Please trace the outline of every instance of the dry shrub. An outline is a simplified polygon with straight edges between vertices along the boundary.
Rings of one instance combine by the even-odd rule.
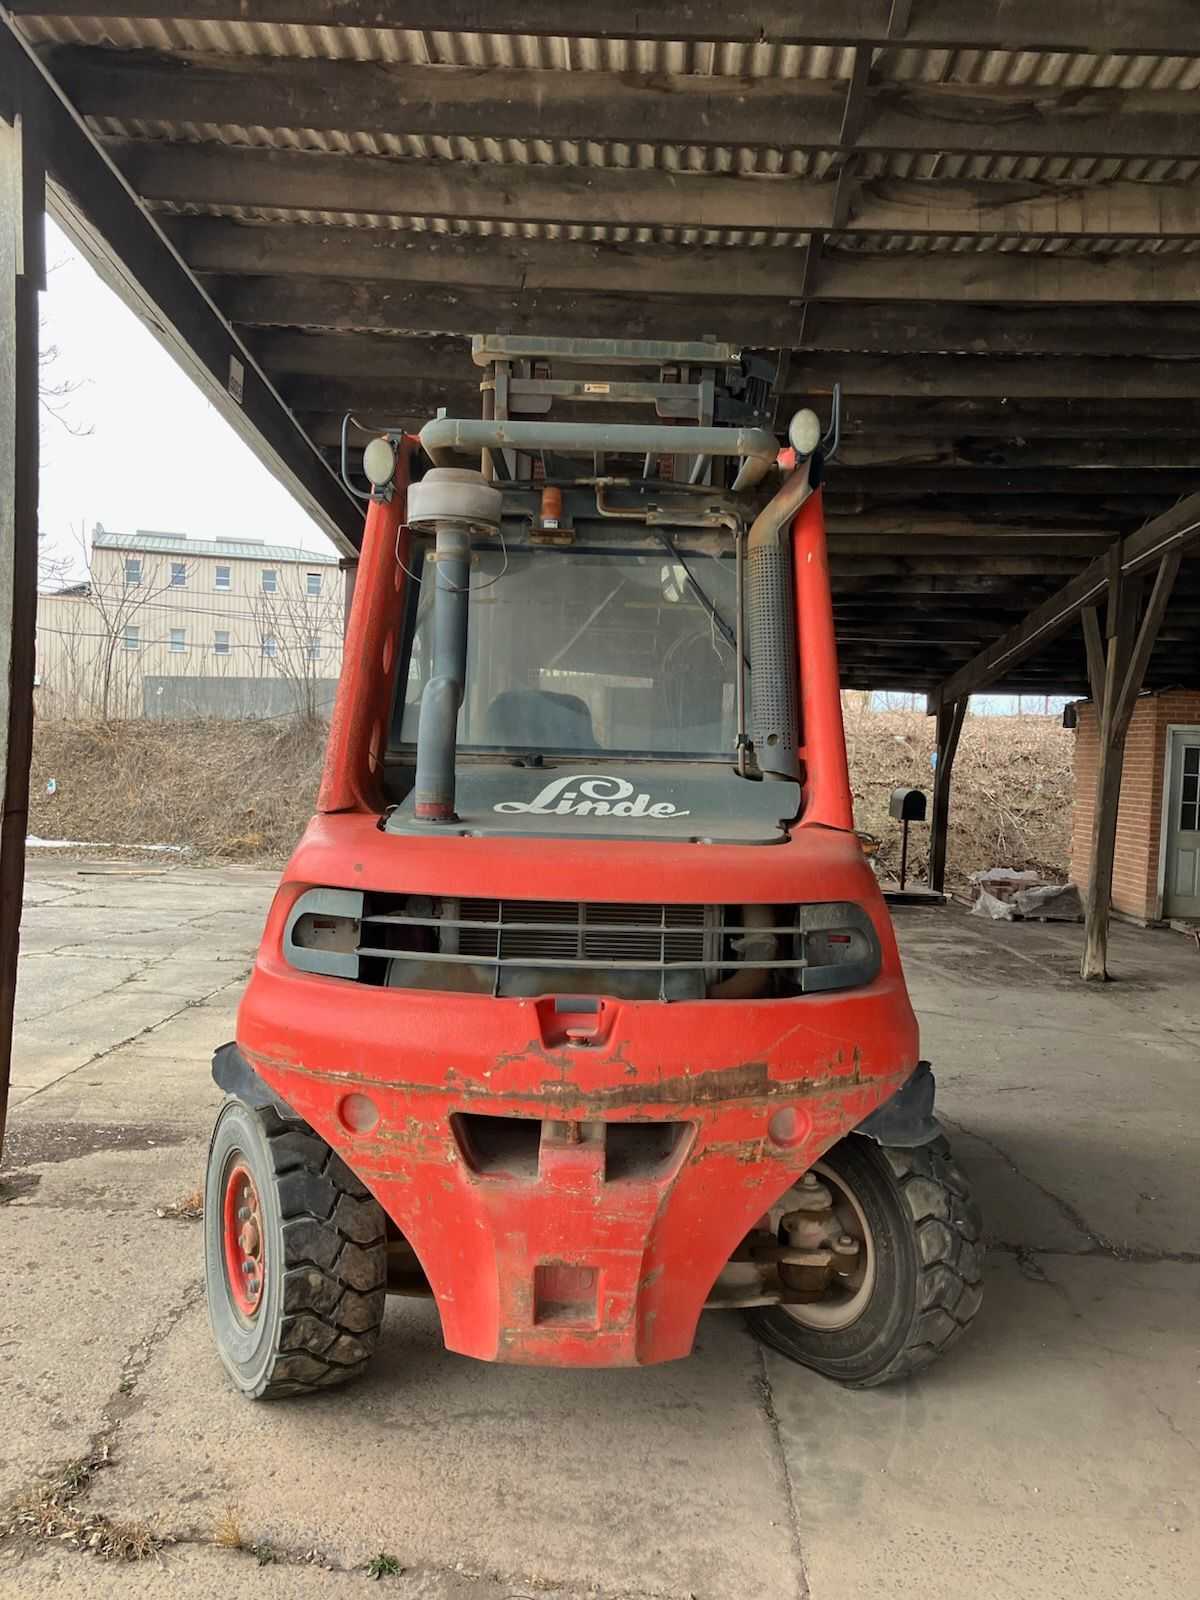
[[[186,722],[131,721],[117,724],[41,722],[36,726],[32,775],[30,832],[42,837],[114,844],[128,849],[151,844],[183,845],[202,858],[216,860],[279,860],[289,853],[312,814],[324,750],[325,726],[320,722],[203,720]],[[54,778],[58,792],[47,795],[47,782]]]
[[[972,872],[994,866],[1034,868],[1053,878],[1065,878],[1069,867],[1074,741],[1057,717],[967,715],[953,769],[947,871],[949,881],[962,885]],[[899,864],[900,826],[887,815],[892,788],[902,785],[924,789],[932,799],[935,720],[915,712],[881,712],[847,703],[845,721],[857,826],[881,839],[879,858],[886,872],[894,874]],[[913,879],[923,878],[927,869],[928,825],[913,824],[910,829],[909,872]]]
[[[38,723],[35,740],[30,831],[44,837],[113,843],[129,851],[142,844],[187,846],[199,859],[279,862],[289,854],[312,813],[323,753],[325,727],[301,722],[207,720],[190,722]],[[1073,740],[1052,717],[968,716],[955,763],[949,850],[949,878],[961,884],[972,871],[994,865],[1035,868],[1064,877],[1069,857]],[[898,865],[899,829],[886,812],[892,788],[901,784],[931,791],[934,720],[916,712],[872,712],[855,696],[847,698],[846,727],[857,826],[882,840],[881,860],[888,871]],[[926,872],[928,828],[916,824],[911,831],[910,870],[915,878]],[[50,777],[58,784],[54,797],[45,792]]]

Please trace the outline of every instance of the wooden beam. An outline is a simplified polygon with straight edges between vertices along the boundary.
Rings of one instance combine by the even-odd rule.
[[[691,74],[464,67],[387,62],[101,48],[67,44],[46,53],[51,70],[78,110],[89,116],[181,126],[202,123],[287,130],[351,130],[379,137],[444,137],[626,142],[635,127],[639,142],[851,152],[1026,155],[1084,158],[1189,159],[1195,152],[1194,113],[1187,96],[1158,91],[1068,90],[870,82],[872,48],[856,47],[854,71],[844,92],[838,81]]]
[[[1135,577],[1177,548],[1184,553],[1200,539],[1200,493],[1194,493],[1119,543],[1119,557],[1100,556],[1047,601],[1033,610],[1016,629],[954,673],[941,687],[934,698],[935,707],[985,689],[1063,632],[1082,610],[1099,604],[1109,593],[1115,569],[1124,578]]]
[[[852,353],[826,356],[798,355],[789,369],[787,393],[808,398],[828,396],[835,380],[843,383],[846,430],[897,431],[945,427],[963,435],[1097,434],[1196,436],[1190,405],[1200,399],[1200,362],[1111,357],[1054,359],[1032,357],[916,356],[909,359]],[[270,292],[251,298],[246,280],[237,280],[248,312],[277,324],[242,325],[249,344],[272,369],[368,379],[444,373],[470,379],[473,369],[466,335],[373,335],[349,329],[296,332],[313,305],[294,281],[281,278],[278,303]]]
[[[390,25],[421,31],[544,35],[557,38],[640,38],[702,43],[712,40],[781,43],[890,43],[891,0],[823,0],[800,7],[779,1],[736,7],[713,0],[696,0],[685,7],[631,7],[616,0],[443,0],[439,3],[407,4]],[[1200,29],[1191,0],[1130,0],[1098,6],[1095,0],[1059,0],[1052,8],[1036,0],[923,0],[906,28],[905,43],[910,46],[953,45],[1004,50],[1142,54],[1200,55]],[[378,28],[389,26],[390,14],[375,0],[255,0],[253,20],[265,24]],[[190,22],[247,20],[244,0],[89,0],[88,16]],[[18,15],[76,16],[80,0],[10,0],[9,9]]]
[[[400,160],[376,156],[114,139],[107,146],[133,186],[145,201],[231,207],[298,209],[393,216],[631,228],[771,229],[803,233],[833,231],[834,185],[808,179],[744,177],[646,169]],[[1115,181],[1091,188],[1061,184],[898,182],[879,180],[858,198],[852,221],[856,235],[1131,239],[1200,238],[1200,192],[1189,186]]]
[[[1094,605],[1084,607],[1080,614],[1084,636],[1091,693],[1097,716],[1102,714],[1104,701],[1105,667],[1104,647],[1100,628],[1098,608]]]
[[[835,465],[845,468],[943,467],[951,471],[966,467],[1021,471],[1031,468],[1095,468],[1200,467],[1200,433],[1190,438],[1107,438],[1053,437],[1047,433],[1031,438],[1023,436],[1010,439],[913,438],[876,433],[843,437]]]
[[[1065,494],[1116,497],[1141,494],[1176,495],[1185,492],[1197,482],[1198,472],[1193,466],[1128,468],[1122,467],[990,467],[973,465],[921,467],[896,467],[881,465],[864,468],[847,467],[835,462],[829,466],[826,480],[831,491],[842,493],[884,493],[909,497],[942,496],[958,494],[993,495]]]
[[[1107,981],[1107,948],[1119,802],[1128,719],[1119,717],[1118,709],[1131,665],[1140,578],[1124,579],[1119,549],[1115,548],[1106,559],[1108,572],[1104,685],[1099,710],[1099,761],[1095,781],[1091,854],[1088,883],[1084,899],[1085,926],[1081,976],[1088,981]]]
[[[852,413],[855,398],[889,397],[898,416],[921,400],[958,398],[997,401],[1036,400],[1042,409],[1057,400],[1101,400],[1110,405],[1133,398],[1161,403],[1171,399],[1200,400],[1200,362],[1126,358],[975,357],[970,355],[914,356],[906,360],[888,355],[850,353],[838,356],[794,357],[789,381],[797,391],[817,395],[829,393],[835,380],[840,382]]]
[[[929,886],[935,893],[944,894],[948,835],[949,806],[953,765],[968,704],[966,696],[938,709],[936,731],[936,762],[930,824],[929,859]]]
[[[1200,358],[1200,307],[1124,307],[1115,330],[1086,308],[1011,308],[917,304],[824,305],[810,308],[802,324],[802,274],[794,298],[739,297],[737,266],[730,273],[711,270],[704,293],[663,293],[670,280],[647,281],[640,290],[633,287],[636,274],[619,268],[608,290],[599,274],[595,287],[544,288],[533,286],[461,287],[426,270],[410,279],[335,279],[281,275],[205,278],[213,293],[234,321],[397,333],[531,333],[570,327],[580,337],[687,338],[700,326],[710,336],[743,346],[810,352],[868,351],[895,355],[988,351],[998,355],[1140,357],[1157,353]],[[1200,359],[1193,375],[1200,386]]]
[[[989,305],[1196,305],[1197,261],[1190,255],[1132,254],[1078,258],[1034,253],[959,253],[922,255],[919,262],[829,250],[823,256],[820,274],[806,286],[804,249],[681,246],[449,235],[400,228],[378,229],[280,223],[247,224],[227,217],[164,217],[163,226],[195,271],[228,275],[278,275],[449,283],[485,287],[709,295],[725,292],[747,297],[812,299],[818,301],[894,301]]]
[[[0,120],[0,799],[0,1157],[3,1151],[12,1061],[12,1040],[23,895],[32,742],[37,592],[38,487],[38,292],[46,286],[42,243],[45,176],[36,107],[33,115],[14,111],[9,120]]]
[[[48,206],[99,273],[144,322],[257,455],[275,473],[319,526],[349,551],[361,531],[361,513],[299,429],[247,351],[146,214],[84,126],[59,97],[26,45],[6,22],[0,21],[0,116],[12,105],[22,106],[40,128],[50,183]]]
[[[1120,695],[1112,714],[1113,724],[1127,726],[1137,697],[1140,693],[1151,652],[1160,634],[1164,615],[1182,560],[1182,548],[1174,547],[1161,558],[1120,689]]]
[[[881,435],[945,435],[980,446],[993,442],[1081,439],[1101,450],[1107,445],[1156,439],[1194,440],[1197,435],[1190,408],[1144,397],[1119,399],[1051,397],[1044,403],[1032,398],[879,397],[858,395],[843,398],[843,437],[847,442]],[[1112,370],[1125,370],[1120,362]]]

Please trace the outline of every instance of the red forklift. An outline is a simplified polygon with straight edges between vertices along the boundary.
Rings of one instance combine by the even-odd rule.
[[[225,1095],[211,1139],[205,1202],[207,1301],[217,1348],[235,1385],[253,1399],[312,1393],[361,1372],[378,1344],[388,1292],[433,1296],[447,1349],[486,1360],[567,1366],[638,1366],[688,1355],[702,1310],[744,1308],[758,1337],[804,1366],[858,1388],[912,1375],[956,1342],[981,1304],[980,1217],[940,1129],[888,911],[853,829],[820,486],[832,438],[808,409],[792,416],[781,450],[763,358],[718,345],[479,337],[474,340],[483,414],[374,437],[363,452],[365,529],[317,812],[282,876],[231,1043],[215,1052],[213,1076]]]

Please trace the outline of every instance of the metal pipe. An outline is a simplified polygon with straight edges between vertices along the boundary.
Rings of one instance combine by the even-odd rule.
[[[421,444],[435,465],[449,466],[456,456],[507,447],[521,451],[596,454],[693,454],[742,458],[732,490],[737,493],[760,482],[775,463],[778,447],[774,435],[765,429],[623,424],[605,424],[439,418],[429,421],[420,432]]]
[[[736,701],[736,760],[738,773],[745,778],[747,771],[747,745],[744,619],[744,582],[746,537],[744,527],[737,527],[735,531],[735,593],[736,677],[735,681]]]
[[[436,822],[454,819],[456,731],[465,685],[471,540],[468,530],[443,524],[437,530],[435,552],[426,560],[434,565],[434,581],[432,674],[423,691],[419,715],[415,785],[415,814],[420,819]]]
[[[790,552],[781,535],[813,491],[809,479],[809,461],[805,461],[789,478],[754,521],[747,539],[750,599],[750,648],[753,738],[758,766],[765,776],[794,779],[799,777],[798,743],[799,735],[794,607],[790,581]]]
[[[433,824],[455,820],[455,766],[457,721],[465,690],[471,542],[472,532],[495,533],[500,523],[503,495],[478,472],[455,469],[435,469],[408,490],[407,516],[410,529],[435,532],[435,550],[426,562],[433,568],[434,596],[431,623],[433,644],[430,676],[422,693],[418,725],[414,806],[416,818]]]

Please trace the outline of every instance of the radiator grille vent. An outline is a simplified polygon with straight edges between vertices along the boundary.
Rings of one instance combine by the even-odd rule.
[[[713,922],[705,906],[465,899],[458,906],[458,953],[477,957],[526,960],[573,959],[609,962],[704,962],[706,955],[706,923]]]

